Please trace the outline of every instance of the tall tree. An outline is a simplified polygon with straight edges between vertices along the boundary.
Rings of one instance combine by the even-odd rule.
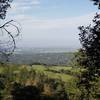
[[[85,97],[85,100],[90,100],[90,97],[93,97],[92,92],[94,92],[94,90],[92,89],[96,88],[95,82],[96,83],[98,81],[98,77],[100,77],[100,14],[95,13],[97,14],[94,16],[93,23],[88,26],[84,27],[86,26],[80,26],[79,29],[80,30],[79,37],[80,37],[79,39],[82,46],[81,50],[78,52],[81,52],[81,62],[79,58],[78,60],[79,60],[78,62],[80,65],[85,67],[86,69],[87,70],[83,72],[80,78],[79,87],[83,87],[85,88],[81,90],[83,91],[82,92],[84,91],[82,90],[86,90],[85,93],[83,93],[85,96],[82,95],[82,98],[80,99],[84,100]],[[92,0],[96,6],[97,4],[99,8],[100,6],[100,0]],[[95,95],[96,97],[96,94]]]
[[[91,74],[93,71],[93,74],[100,75],[100,72],[98,71],[100,68],[100,15],[98,14],[97,13],[93,20],[93,25],[90,25],[86,27],[82,26],[79,27],[80,32],[79,37],[80,35],[80,41],[82,45],[82,49],[83,49],[87,57],[87,62],[82,65],[86,66],[90,71],[91,69]]]

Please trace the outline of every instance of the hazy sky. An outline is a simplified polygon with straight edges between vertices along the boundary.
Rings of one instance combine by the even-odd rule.
[[[77,28],[78,26],[83,25],[88,25],[91,21],[93,17],[94,14],[98,11],[97,8],[98,7],[93,6],[92,2],[89,1],[91,0],[14,0],[12,4],[12,6],[9,10],[7,15],[7,19],[12,19],[16,20],[21,23],[22,28],[21,35],[21,39],[17,44],[24,47],[24,46],[33,47],[73,47],[78,47],[79,45],[78,35],[79,31]]]

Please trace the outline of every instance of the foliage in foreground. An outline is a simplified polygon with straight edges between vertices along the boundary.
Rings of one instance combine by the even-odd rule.
[[[78,68],[78,70],[74,68],[74,69],[71,67],[62,67],[61,69],[60,65],[58,68],[57,66],[49,67],[35,65],[31,66],[25,65],[6,65],[4,64],[0,66],[0,96],[1,100],[38,100],[82,100],[81,98],[82,94],[84,95],[84,93],[81,92],[77,86],[78,78],[80,75],[80,71]],[[96,88],[97,86],[96,92],[97,94],[94,93],[93,96],[94,94],[96,99],[97,97],[98,96],[100,96],[99,94],[100,90],[99,89],[99,85],[100,83],[95,83],[97,84]],[[91,100],[95,100],[95,99],[91,99]],[[83,85],[82,89],[84,87]],[[61,78],[64,77],[66,78]],[[82,99],[84,100],[86,99]]]
[[[79,52],[80,55],[81,53],[80,57],[78,54],[78,58],[77,61],[79,65],[85,67],[86,69],[86,71],[82,73],[79,84],[79,87],[82,89],[82,93],[85,89],[86,96],[85,94],[85,98],[88,98],[85,100],[90,100],[88,99],[93,97],[94,96],[90,94],[92,94],[91,91],[92,91],[96,92],[94,91],[95,89],[93,88],[97,87],[94,85],[97,83],[98,79],[100,76],[100,14],[96,14],[94,17],[93,22],[93,24],[86,27],[82,26],[79,27],[80,32],[79,36],[81,37],[79,38],[81,43],[82,47]],[[81,86],[84,86],[83,90],[81,87]]]
[[[68,99],[68,95],[66,89],[65,90],[65,85],[66,85],[64,81],[59,78],[57,79],[49,78],[48,76],[41,72],[38,72],[31,67],[30,66],[26,66],[24,65],[19,67],[17,66],[10,66],[12,65],[8,66],[9,65],[1,67],[0,68],[0,83],[2,84],[1,91],[1,96],[3,100],[9,100],[7,99],[14,100],[27,100],[27,98],[31,98],[29,99],[32,100],[32,98],[35,98],[35,100],[41,100],[39,99],[48,100],[46,99],[51,100],[64,100]]]

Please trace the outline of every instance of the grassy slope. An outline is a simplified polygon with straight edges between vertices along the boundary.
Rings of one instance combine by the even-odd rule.
[[[43,73],[49,77],[50,78],[61,78],[63,81],[68,82],[70,79],[71,81],[75,79],[75,78],[77,78],[72,75],[64,73],[60,73],[61,70],[73,72],[71,73],[79,73],[80,71],[80,69],[76,69],[71,67],[61,66],[56,66],[46,67],[42,65],[34,65],[30,66],[26,65],[17,66],[17,67],[13,65],[10,65],[9,69],[8,67],[2,67],[1,65],[0,69],[0,73],[5,73],[6,70],[7,72],[7,70],[12,73],[19,73],[24,69],[25,70],[26,68],[26,73],[27,75],[27,71],[34,70],[38,73]],[[53,70],[58,72],[59,73],[53,72],[52,72]]]
[[[64,81],[68,81],[67,82],[70,80],[73,80],[75,77],[71,75],[67,74],[57,73],[49,71],[48,70],[48,69],[51,70],[59,71],[63,69],[64,70],[70,70],[71,72],[72,68],[72,67],[56,66],[47,67],[40,65],[33,65],[32,68],[39,72],[43,72],[44,74],[48,75],[49,78],[60,78]]]

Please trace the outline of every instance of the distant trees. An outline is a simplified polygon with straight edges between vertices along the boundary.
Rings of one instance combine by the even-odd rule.
[[[19,35],[20,31],[18,25],[18,23],[16,21],[12,20],[9,21],[4,24],[0,26],[0,52],[1,56],[3,54],[5,57],[6,55],[6,58],[11,54],[13,53],[16,47],[15,37],[17,37]],[[0,19],[2,19],[2,20],[6,18],[6,14],[9,7],[10,7],[10,3],[14,0],[0,0]]]

